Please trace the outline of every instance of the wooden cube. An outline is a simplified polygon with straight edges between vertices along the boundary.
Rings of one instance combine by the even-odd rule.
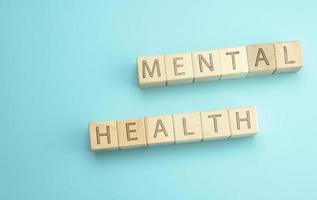
[[[137,118],[139,119],[134,119],[117,121],[117,125],[119,142],[119,148],[122,149],[134,148],[138,147],[142,147],[146,146],[146,138],[145,127],[144,118]]]
[[[256,108],[254,107],[247,107],[243,108],[229,109],[229,117],[231,132],[232,138],[237,137],[241,137],[255,135],[258,131],[258,126],[256,114]]]
[[[101,122],[91,123],[89,124],[90,140],[91,150],[95,151],[104,150],[111,150],[118,149],[118,137],[117,130],[116,121],[105,121]]]
[[[209,51],[204,51],[192,52],[192,57],[194,73],[194,82],[206,81],[219,80],[221,76],[221,63],[220,59],[219,52],[218,50],[207,50]]]
[[[292,72],[296,72],[300,70],[303,66],[303,60],[301,50],[301,45],[299,41],[289,41],[291,42],[287,42],[275,43],[274,45],[275,49],[276,59],[277,68],[275,74],[285,73]]]
[[[220,49],[220,54],[222,71],[222,75],[221,79],[229,79],[246,77],[249,71],[247,55],[245,46],[240,46],[242,47],[237,47]]]
[[[230,137],[231,135],[230,125],[229,120],[228,110],[219,110],[215,111],[201,112],[202,131],[203,133],[203,140],[209,140],[226,139]]]
[[[165,65],[164,56],[162,55],[156,55],[158,56],[138,57],[137,60],[137,67],[140,87],[149,87],[166,85],[166,78]]]
[[[174,114],[173,117],[174,126],[175,140],[175,144],[179,143],[194,142],[202,141],[203,136],[202,138],[201,122],[200,115],[199,111],[194,113]]]
[[[248,45],[247,48],[248,63],[249,67],[249,71],[248,76],[267,75],[271,75],[276,69],[276,63],[274,45],[272,44],[259,44],[257,45]]]
[[[159,116],[145,117],[145,123],[147,138],[147,144],[150,146],[154,145],[167,144],[174,144],[175,142],[174,130],[173,125],[173,120],[172,115],[166,115],[164,116]]]
[[[179,54],[165,55],[165,61],[167,80],[167,84],[169,85],[187,83],[192,83],[193,81],[193,71],[191,53],[177,53]]]

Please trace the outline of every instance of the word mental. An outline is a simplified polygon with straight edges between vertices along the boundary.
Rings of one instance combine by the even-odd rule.
[[[255,107],[244,107],[242,108],[228,109],[222,110],[176,114],[160,116],[154,116],[142,118],[116,121],[104,121],[89,124],[90,139],[91,149],[94,151],[105,150],[124,149],[149,146],[163,144],[174,144],[192,142],[196,142],[210,140],[225,139],[238,137],[251,136],[258,132],[258,127]]]
[[[143,57],[138,57],[137,62],[139,85],[142,87],[150,87],[157,86],[178,84],[227,79],[240,78],[249,76],[266,75],[295,72],[299,71],[303,65],[303,60],[301,52],[301,46],[299,41],[292,41],[288,42],[282,42],[276,43],[251,45],[229,48],[184,53],[180,53],[169,55],[162,55]]]

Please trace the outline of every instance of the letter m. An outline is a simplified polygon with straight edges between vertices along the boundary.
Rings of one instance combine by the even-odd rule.
[[[153,77],[156,69],[158,76],[159,78],[161,75],[160,67],[159,65],[159,61],[158,59],[154,59],[154,60],[151,70],[146,60],[143,60],[142,63],[142,70],[143,78],[146,78],[146,70],[147,72],[151,78],[152,77]]]

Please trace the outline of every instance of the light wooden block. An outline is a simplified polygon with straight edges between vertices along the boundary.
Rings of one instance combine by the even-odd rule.
[[[201,122],[200,115],[199,111],[194,113],[174,114],[173,117],[174,126],[175,140],[175,144],[179,143],[194,142],[202,141],[203,136],[202,138]]]
[[[164,116],[159,116],[145,117],[145,123],[147,138],[147,144],[150,146],[154,145],[167,144],[174,144],[175,142],[174,129],[173,124],[173,120],[172,115],[166,115]]]
[[[206,81],[219,80],[221,76],[221,64],[219,52],[218,50],[207,50],[209,51],[204,51],[192,52],[192,57],[194,73],[194,82]]]
[[[142,147],[146,146],[146,138],[145,127],[144,118],[140,118],[136,119],[133,119],[117,121],[117,125],[119,142],[119,148],[122,149],[134,148],[138,147]]]
[[[202,131],[203,133],[203,140],[211,140],[226,139],[230,137],[231,135],[230,125],[229,120],[228,110],[219,110],[215,111],[201,112]]]
[[[247,55],[245,46],[240,46],[242,47],[237,47],[220,49],[220,54],[222,70],[222,75],[221,79],[229,79],[246,77],[249,71]]]
[[[301,50],[301,45],[299,41],[289,41],[291,42],[287,42],[275,43],[274,45],[275,49],[276,57],[277,68],[275,74],[294,72],[295,72],[299,71],[303,66],[303,60]]]
[[[188,83],[192,83],[193,81],[193,71],[191,53],[177,53],[179,54],[165,55],[165,61],[167,80],[167,85],[179,84]]]
[[[244,107],[246,108],[229,109],[229,117],[231,132],[232,138],[239,137],[249,136],[254,135],[258,132],[258,127],[256,113],[256,108],[254,107]]]
[[[116,121],[104,121],[102,122],[90,123],[89,126],[90,138],[90,142],[91,148],[93,151],[106,150],[112,150],[117,149],[119,148],[118,143],[118,137],[117,130]]]
[[[276,63],[274,45],[272,44],[260,44],[258,45],[248,45],[247,48],[248,63],[249,67],[249,71],[248,76],[267,75],[271,75],[276,69]]]
[[[164,56],[162,55],[156,55],[158,56],[138,57],[137,60],[137,65],[139,81],[139,85],[144,88],[147,87],[159,86],[166,85],[166,78],[165,65]]]

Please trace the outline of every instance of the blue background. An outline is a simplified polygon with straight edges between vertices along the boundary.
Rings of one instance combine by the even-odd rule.
[[[316,88],[317,80],[316,59],[317,45],[316,34],[317,4],[313,1],[217,1],[109,1],[95,0],[89,1],[69,0],[35,1],[0,0],[0,198],[6,200],[28,199],[32,200],[45,199],[204,199],[316,199],[317,193],[316,103],[317,99]],[[143,90],[138,87],[135,62],[137,56],[181,52],[259,43],[293,40],[298,40],[302,42],[305,65],[300,73],[156,88]],[[255,137],[240,139],[96,153],[89,151],[88,122],[110,119],[123,119],[150,115],[209,110],[242,106],[257,105],[260,133]]]

